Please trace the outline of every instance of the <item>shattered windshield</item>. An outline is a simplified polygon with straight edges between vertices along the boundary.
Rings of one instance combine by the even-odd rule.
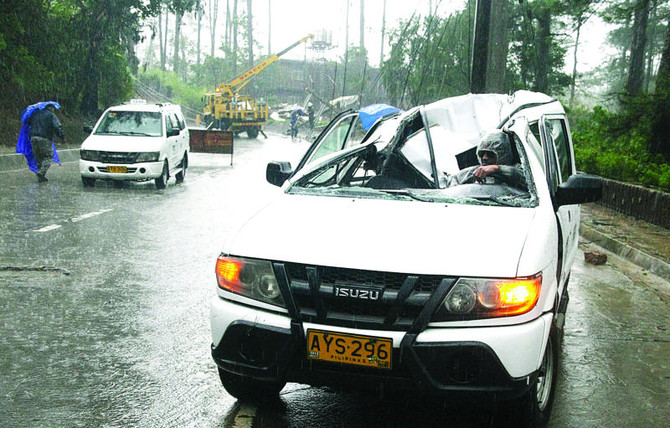
[[[125,111],[109,111],[104,117],[95,132],[96,135],[116,135],[137,136],[158,137],[162,135],[161,112]]]
[[[537,198],[526,154],[520,137],[514,132],[495,129],[482,133],[480,144],[472,145],[472,136],[460,134],[436,123],[427,128],[420,108],[403,117],[394,132],[377,132],[364,138],[362,145],[340,151],[304,171],[293,179],[287,193],[340,197],[384,199],[396,199],[424,202],[528,207],[537,206]]]

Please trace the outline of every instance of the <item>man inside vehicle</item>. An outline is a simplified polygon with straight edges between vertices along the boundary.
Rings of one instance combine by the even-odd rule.
[[[492,184],[504,184],[523,189],[527,189],[526,179],[521,164],[515,161],[515,157],[512,149],[511,136],[500,130],[494,130],[485,135],[479,145],[476,152],[480,165],[466,168],[449,178],[448,183],[448,187],[456,185],[473,183]]]

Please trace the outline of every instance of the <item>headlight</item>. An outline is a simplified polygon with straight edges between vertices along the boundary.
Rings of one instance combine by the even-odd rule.
[[[451,289],[433,317],[432,322],[484,318],[518,315],[528,312],[535,307],[539,298],[543,276],[539,275],[526,278],[504,279],[460,278]]]
[[[95,150],[87,150],[81,149],[80,152],[80,157],[82,160],[91,161],[98,161],[100,160],[100,156],[99,151]]]
[[[267,303],[283,307],[285,306],[279,287],[270,262],[268,261],[233,257],[229,257],[222,255],[217,259],[216,268],[216,274],[218,286],[225,290]]]
[[[160,152],[142,152],[138,154],[136,158],[136,162],[155,162],[159,160]]]

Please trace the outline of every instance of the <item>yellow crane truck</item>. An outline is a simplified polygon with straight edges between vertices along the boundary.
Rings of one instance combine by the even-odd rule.
[[[269,57],[255,65],[229,82],[220,84],[214,92],[206,94],[206,105],[204,109],[203,119],[207,129],[231,130],[235,135],[245,131],[249,138],[256,138],[267,120],[269,115],[267,103],[257,101],[248,95],[240,95],[239,92],[249,83],[251,78],[258,74],[284,54],[304,42],[314,37],[311,33],[280,52]]]

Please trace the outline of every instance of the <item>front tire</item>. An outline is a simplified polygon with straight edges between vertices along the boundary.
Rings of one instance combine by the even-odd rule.
[[[509,416],[513,419],[511,426],[526,427],[545,427],[548,423],[550,418],[555,392],[559,361],[558,352],[558,333],[554,327],[549,337],[538,376],[534,383],[526,393],[515,401],[512,406],[505,406],[510,412]]]
[[[239,400],[245,401],[264,402],[277,400],[281,391],[287,382],[279,381],[266,381],[258,380],[244,376],[234,374],[218,368],[219,375],[223,386],[229,394]]]
[[[183,183],[186,174],[186,170],[188,166],[188,158],[186,152],[180,164],[181,170],[182,171],[178,172],[175,176],[177,184],[178,183]]]
[[[259,133],[259,128],[255,127],[248,127],[247,126],[246,131],[248,138],[253,139],[257,138],[257,137]]]
[[[169,171],[167,161],[165,161],[163,165],[163,169],[161,174],[162,175],[155,179],[155,185],[157,189],[165,189],[168,181],[169,179]]]
[[[93,187],[95,184],[96,179],[92,177],[85,177],[83,176],[81,177],[84,187]]]

